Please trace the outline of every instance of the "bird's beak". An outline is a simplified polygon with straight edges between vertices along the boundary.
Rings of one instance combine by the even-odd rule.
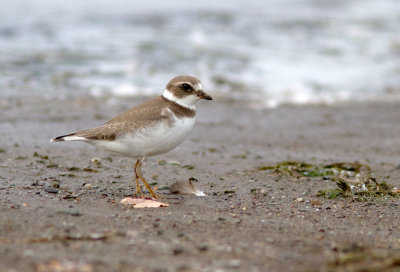
[[[202,90],[201,90],[199,91],[198,91],[197,95],[200,99],[211,100],[212,100],[212,97],[206,93]]]

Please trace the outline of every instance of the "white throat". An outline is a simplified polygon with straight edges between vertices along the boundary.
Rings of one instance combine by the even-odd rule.
[[[200,98],[194,95],[189,95],[185,97],[181,98],[177,97],[170,91],[166,89],[165,90],[163,94],[163,97],[170,101],[174,102],[181,106],[194,110],[195,108],[195,104]]]

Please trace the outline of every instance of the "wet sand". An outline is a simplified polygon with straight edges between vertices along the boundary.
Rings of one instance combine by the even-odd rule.
[[[367,197],[361,201],[351,197],[331,199],[316,196],[317,190],[336,187],[334,182],[320,178],[297,178],[255,170],[261,166],[270,165],[289,160],[313,163],[358,162],[370,165],[376,179],[400,188],[400,108],[398,104],[362,104],[331,106],[283,106],[276,109],[256,109],[257,105],[219,100],[199,103],[196,126],[184,143],[169,153],[146,159],[143,170],[149,181],[162,188],[177,180],[198,179],[197,186],[206,193],[206,197],[168,195],[168,190],[158,190],[170,207],[150,209],[129,209],[117,205],[120,200],[134,191],[133,159],[111,156],[84,143],[49,143],[51,137],[100,124],[127,108],[138,103],[138,99],[109,100],[73,99],[67,102],[38,100],[32,97],[31,101],[2,101],[0,121],[0,271],[54,271],[57,267],[66,271],[365,271],[398,271],[400,264],[400,252],[399,199],[392,197]],[[58,194],[46,192],[45,188],[59,186]],[[100,158],[100,166],[91,162],[92,158]]]

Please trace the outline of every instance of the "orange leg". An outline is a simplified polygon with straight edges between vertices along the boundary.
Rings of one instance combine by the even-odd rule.
[[[148,190],[150,194],[153,198],[160,198],[162,197],[154,192],[154,191],[148,183],[144,178],[142,174],[141,168],[142,160],[144,158],[140,158],[136,161],[135,166],[135,171],[137,187],[137,191],[141,192],[140,188],[139,179],[141,180]],[[139,187],[139,191],[138,189]]]
[[[138,159],[135,164],[134,167],[135,176],[136,186],[136,194],[141,194],[142,192],[141,193],[141,188],[140,181],[139,183],[140,178],[137,171],[137,168],[140,163],[140,160]]]

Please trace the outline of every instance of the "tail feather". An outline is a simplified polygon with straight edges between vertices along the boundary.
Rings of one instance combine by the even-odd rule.
[[[56,137],[50,140],[51,142],[55,142],[70,141],[79,141],[86,140],[86,138],[78,136],[74,136],[76,135],[76,133],[72,133],[72,134],[65,135]]]

